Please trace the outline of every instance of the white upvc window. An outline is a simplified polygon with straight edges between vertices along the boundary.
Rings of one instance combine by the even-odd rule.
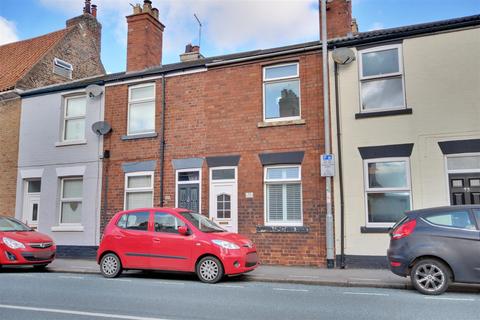
[[[299,226],[303,225],[302,196],[301,169],[300,165],[286,166],[269,166],[264,168],[265,220],[265,225],[276,226]]]
[[[395,44],[371,48],[359,51],[360,94],[361,112],[373,112],[394,110],[406,108],[405,97],[405,90],[402,57],[402,44]]]
[[[61,178],[60,208],[60,225],[80,225],[82,221],[82,212],[83,190],[83,177],[69,177],[67,178]]]
[[[152,170],[147,172],[139,172],[127,173],[125,176],[125,188],[124,205],[124,209],[127,210],[139,208],[148,208],[153,207],[154,181],[154,173]]]
[[[65,104],[63,116],[63,127],[62,142],[79,142],[84,141],[85,137],[85,129],[86,107],[86,98],[83,94],[82,96],[78,96],[68,97],[65,98]]]
[[[263,118],[265,122],[283,121],[300,119],[301,115],[299,66],[299,63],[289,63],[263,67]]]
[[[128,102],[128,112],[127,135],[135,135],[153,133],[155,132],[155,83],[150,83],[146,84],[142,84],[129,87]]]
[[[369,159],[364,161],[366,223],[368,227],[390,227],[404,216],[404,212],[412,209],[410,170],[409,158],[381,158],[379,159]]]

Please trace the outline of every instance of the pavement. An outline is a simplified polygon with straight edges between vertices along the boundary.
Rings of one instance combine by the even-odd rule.
[[[297,284],[333,286],[340,287],[361,287],[378,288],[401,289],[412,289],[409,279],[400,277],[385,269],[333,269],[310,267],[303,267],[260,265],[257,269],[241,277],[241,280],[263,282],[288,283]],[[48,266],[48,270],[55,272],[94,274],[100,273],[98,264],[93,260],[69,259],[56,259],[53,263]],[[465,292],[475,292],[480,293],[480,285],[453,284],[450,291]]]

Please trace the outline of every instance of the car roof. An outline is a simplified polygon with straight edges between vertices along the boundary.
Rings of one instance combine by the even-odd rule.
[[[173,211],[178,213],[187,212],[191,212],[190,210],[182,208],[164,207],[151,207],[147,208],[139,208],[127,210],[120,211],[119,213],[124,214],[122,213],[136,212],[143,211],[160,210],[172,212]]]
[[[455,210],[465,210],[476,209],[480,209],[480,205],[457,205],[453,206],[442,206],[436,207],[426,208],[415,210],[406,211],[405,214],[408,215],[421,215],[436,212],[441,212]]]

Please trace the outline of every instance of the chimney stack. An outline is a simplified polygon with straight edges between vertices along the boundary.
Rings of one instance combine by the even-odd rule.
[[[340,37],[344,37],[352,33],[352,0],[327,0],[327,35],[328,39],[336,38]]]
[[[96,18],[97,14],[97,6],[91,4],[91,0],[85,0],[83,10],[83,14],[79,16],[70,19],[66,21],[66,28],[74,27],[76,25],[82,25],[81,31],[84,33],[85,37],[93,37],[94,41],[100,55],[101,47],[101,32],[102,26]]]
[[[196,45],[193,45],[189,43],[189,44],[186,45],[185,49],[185,53],[181,54],[180,53],[180,58],[181,62],[184,62],[198,60],[204,58],[203,55],[200,54],[200,47]]]
[[[152,7],[152,2],[149,0],[144,0],[143,6],[138,4],[133,7],[133,14],[126,17],[128,26],[127,45],[127,72],[139,71],[151,67],[161,65],[162,59],[162,51],[163,33],[165,26],[159,20],[158,9]]]

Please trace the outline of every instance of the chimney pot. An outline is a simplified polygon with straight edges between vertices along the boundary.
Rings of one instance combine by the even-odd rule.
[[[152,2],[149,0],[144,0],[143,8],[143,12],[147,12],[150,13],[152,12]]]
[[[189,53],[192,52],[192,44],[190,43],[186,45],[185,49],[185,53]]]
[[[92,5],[91,8],[91,14],[95,17],[97,17],[97,5]]]
[[[193,61],[198,60],[204,58],[200,53],[200,47],[196,45],[193,45],[190,43],[186,45],[185,49],[185,53],[180,54],[180,58],[181,62]]]
[[[86,13],[91,14],[91,0],[85,0],[84,13]]]

